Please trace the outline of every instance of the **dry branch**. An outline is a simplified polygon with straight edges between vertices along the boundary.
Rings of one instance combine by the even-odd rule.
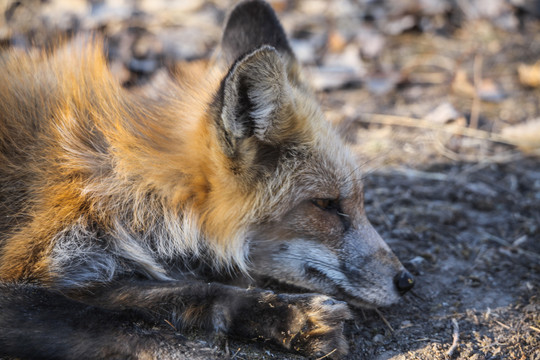
[[[478,129],[463,127],[450,127],[435,123],[426,120],[404,116],[368,113],[363,113],[360,121],[364,122],[407,127],[421,128],[448,133],[455,135],[464,136],[472,138],[501,143],[514,146],[519,146],[519,142],[510,140],[503,136]]]
[[[452,319],[453,331],[453,340],[452,345],[446,354],[449,357],[451,357],[458,346],[459,336],[459,326],[457,321],[454,317],[454,319]]]

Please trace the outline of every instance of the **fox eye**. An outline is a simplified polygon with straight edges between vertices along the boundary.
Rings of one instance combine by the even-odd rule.
[[[330,210],[337,209],[337,205],[335,200],[327,199],[314,199],[312,200],[311,200],[313,204],[323,210]]]

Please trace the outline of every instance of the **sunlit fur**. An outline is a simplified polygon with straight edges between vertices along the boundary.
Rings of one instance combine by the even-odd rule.
[[[246,270],[244,243],[245,220],[249,221],[251,204],[256,202],[252,195],[242,190],[229,169],[229,161],[221,151],[208,107],[223,75],[220,71],[212,72],[183,88],[172,81],[155,101],[128,93],[113,79],[106,66],[99,43],[77,44],[51,54],[30,54],[11,52],[1,58],[0,97],[1,195],[4,208],[0,222],[3,246],[0,273],[3,279],[35,278],[43,280],[58,277],[54,264],[66,256],[63,247],[78,247],[83,258],[100,249],[90,249],[88,229],[105,230],[111,235],[107,250],[114,256],[122,257],[152,277],[161,278],[168,276],[160,264],[160,259],[195,255],[209,251],[216,266],[236,266]],[[62,239],[68,236],[70,244],[66,245]],[[14,209],[21,212],[13,217]]]

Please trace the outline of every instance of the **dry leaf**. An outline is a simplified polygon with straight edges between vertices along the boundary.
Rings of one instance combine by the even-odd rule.
[[[471,82],[468,79],[466,72],[459,68],[456,72],[455,77],[453,81],[451,86],[453,91],[459,94],[465,95],[467,96],[474,97],[475,93],[475,89]]]
[[[507,127],[502,130],[501,135],[511,141],[517,144],[519,148],[523,150],[528,151],[536,149],[540,149],[540,118],[535,118],[537,119],[530,120],[523,123]]]
[[[327,46],[328,50],[332,53],[342,53],[347,45],[347,41],[345,37],[339,32],[334,30],[329,32]]]
[[[446,102],[441,104],[434,109],[425,116],[425,120],[426,120],[441,124],[444,124],[457,119],[461,116],[460,114],[450,102]]]
[[[532,65],[520,64],[518,67],[518,73],[521,84],[526,86],[533,87],[540,87],[540,61],[536,62],[538,63]]]

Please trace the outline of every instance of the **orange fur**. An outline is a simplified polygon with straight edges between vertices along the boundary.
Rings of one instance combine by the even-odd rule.
[[[39,53],[25,54],[13,52],[3,56],[0,82],[7,85],[0,89],[0,110],[4,119],[0,124],[0,143],[7,149],[14,148],[25,155],[15,154],[11,158],[4,152],[0,170],[8,182],[24,178],[33,178],[28,192],[32,201],[25,207],[31,219],[23,226],[8,226],[13,233],[7,238],[0,257],[0,276],[4,279],[34,278],[43,279],[48,278],[47,256],[53,245],[54,234],[74,221],[84,212],[104,226],[123,211],[122,204],[112,203],[123,197],[129,197],[134,218],[133,225],[144,225],[149,214],[143,207],[137,208],[149,191],[157,192],[164,205],[180,213],[187,209],[200,215],[198,220],[217,255],[217,263],[230,264],[240,244],[233,243],[242,219],[252,200],[249,193],[241,189],[231,176],[228,159],[220,149],[212,119],[207,108],[223,74],[216,66],[209,72],[204,64],[190,67],[201,73],[190,72],[191,80],[177,84],[171,81],[166,92],[159,94],[157,101],[125,91],[111,76],[101,51],[101,42],[94,42],[87,45],[76,44],[49,54]],[[248,204],[231,208],[230,203]]]

